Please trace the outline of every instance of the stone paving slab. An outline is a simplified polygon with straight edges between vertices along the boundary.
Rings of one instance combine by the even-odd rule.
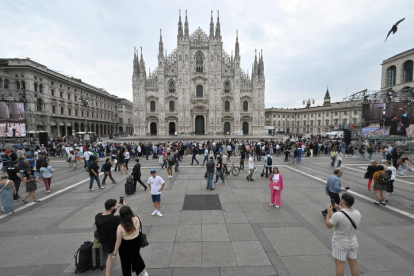
[[[302,275],[311,276],[330,276],[334,275],[335,265],[332,261],[328,255],[318,255],[316,256],[290,256],[282,257],[281,259],[291,276],[304,276]]]
[[[212,267],[233,266],[237,266],[237,264],[233,248],[230,242],[202,242],[202,267]]]
[[[271,265],[271,264],[266,254],[261,245],[259,241],[237,241],[232,243],[233,248],[236,258],[237,264],[240,266],[260,266]]]
[[[202,259],[201,242],[190,242],[186,243],[175,243],[173,249],[171,258],[170,267],[201,267]]]
[[[249,266],[245,266],[243,267],[222,267],[220,268],[221,276],[253,276],[251,275],[260,276],[274,276],[278,275],[273,266],[253,266],[247,267]]]

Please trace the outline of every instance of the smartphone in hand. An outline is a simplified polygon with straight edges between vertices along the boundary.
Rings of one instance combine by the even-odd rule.
[[[333,209],[334,208],[336,203],[335,203],[334,199],[331,199],[331,204]]]
[[[123,205],[124,199],[124,197],[120,197],[119,204]]]
[[[347,190],[351,189],[350,188],[349,186],[344,188]]]

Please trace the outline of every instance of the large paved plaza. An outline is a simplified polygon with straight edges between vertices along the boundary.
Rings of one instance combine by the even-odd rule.
[[[201,165],[189,166],[190,160],[188,155],[181,164],[180,171],[168,180],[166,170],[159,170],[158,159],[141,159],[144,182],[149,176],[149,168],[156,168],[168,184],[162,194],[162,218],[149,215],[153,209],[149,192],[140,187],[136,194],[126,197],[127,204],[141,217],[144,231],[148,236],[150,245],[141,251],[150,276],[169,276],[206,275],[211,276],[256,275],[313,276],[334,275],[334,260],[331,256],[331,240],[333,229],[327,229],[320,212],[330,202],[324,191],[325,180],[332,172],[329,166],[329,158],[325,155],[312,158],[304,158],[302,164],[288,167],[280,156],[273,161],[283,175],[285,184],[282,196],[282,209],[269,206],[269,181],[256,173],[254,182],[246,181],[247,169],[236,177],[231,175],[227,177],[227,184],[216,184],[214,192],[206,190],[206,182],[203,177],[205,170]],[[88,175],[82,166],[75,171],[68,171],[68,164],[61,158],[52,158],[51,164],[55,170],[52,182],[52,193],[48,195],[40,183],[38,193],[41,203],[23,205],[19,200],[15,215],[0,217],[0,275],[74,275],[74,253],[84,241],[93,240],[93,230],[94,215],[103,211],[105,199],[124,196],[125,174],[114,173],[118,185],[107,182],[105,190],[88,191]],[[355,208],[362,213],[362,222],[358,230],[358,260],[361,276],[405,276],[414,275],[414,221],[413,194],[414,176],[398,177],[395,183],[395,194],[390,197],[387,207],[373,205],[373,193],[367,191],[366,180],[362,178],[368,162],[346,157],[343,162],[342,186],[351,186],[351,193],[356,196]],[[185,195],[218,195],[222,210],[183,211]],[[114,263],[112,275],[121,275],[119,258]],[[86,272],[85,275],[104,275],[103,271]],[[25,186],[21,187],[21,195],[25,194]],[[262,162],[256,165],[261,172]],[[380,155],[373,155],[378,160]],[[350,276],[348,266],[346,272]]]

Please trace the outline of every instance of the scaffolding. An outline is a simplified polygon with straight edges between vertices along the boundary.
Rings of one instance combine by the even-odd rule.
[[[370,144],[374,145],[379,152],[380,148],[388,144],[392,144],[403,148],[410,153],[414,151],[414,143],[412,137],[404,137],[380,135],[376,136],[363,136],[362,129],[368,124],[374,121],[364,121],[363,106],[365,104],[376,104],[399,103],[407,105],[414,104],[414,89],[406,86],[405,88],[395,91],[391,89],[367,91],[367,89],[353,94],[344,98],[343,110],[350,110],[351,114],[350,113],[351,124],[356,121],[359,116],[361,118],[360,127],[360,133],[352,137],[361,137],[361,144],[363,140],[368,140]]]

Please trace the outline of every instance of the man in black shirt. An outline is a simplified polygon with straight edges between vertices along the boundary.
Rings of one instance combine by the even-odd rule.
[[[92,189],[93,183],[93,182],[95,179],[99,188],[100,189],[105,189],[103,188],[105,187],[101,186],[99,176],[99,167],[97,163],[99,162],[99,160],[98,158],[94,158],[93,161],[91,161],[88,167],[89,171],[90,178],[89,191],[94,191],[93,187]]]
[[[136,192],[136,189],[137,181],[145,188],[145,192],[147,190],[147,186],[142,182],[141,177],[141,164],[139,162],[139,158],[136,158],[135,160],[136,164],[134,165],[133,170],[131,174],[133,176],[134,180],[134,192]]]
[[[7,168],[8,179],[14,182],[15,188],[16,188],[16,192],[14,196],[14,200],[16,200],[20,198],[20,197],[18,194],[19,189],[21,181],[20,170],[18,166],[19,161],[15,160],[12,165]]]
[[[114,215],[117,209],[121,204],[114,199],[108,199],[105,203],[105,212],[97,214],[95,217],[95,221],[96,227],[98,233],[99,241],[108,255],[106,263],[106,276],[110,276],[112,265],[114,247],[115,249],[117,227],[120,223],[119,216]]]
[[[397,109],[397,114],[395,117],[391,118],[391,125],[389,133],[389,135],[394,135],[407,136],[406,129],[409,125],[408,118],[403,114],[404,112],[403,108],[401,107]]]
[[[215,168],[215,164],[213,160],[213,157],[210,157],[210,159],[206,164],[207,173],[206,171],[207,177],[207,185],[206,189],[213,190],[215,189],[212,186],[214,174]]]

